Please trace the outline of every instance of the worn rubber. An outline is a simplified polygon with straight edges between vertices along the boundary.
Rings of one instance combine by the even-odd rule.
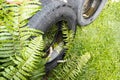
[[[41,5],[44,6],[50,3],[51,3],[52,0],[41,0],[39,1],[43,4]]]
[[[30,20],[28,24],[28,25],[30,28],[34,28],[42,31],[45,33],[48,29],[52,27],[52,25],[57,23],[58,22],[63,20],[67,21],[68,25],[68,28],[74,31],[75,33],[76,29],[76,15],[72,8],[72,7],[67,4],[63,2],[57,1],[53,1],[55,2],[50,3],[44,7],[43,8],[42,10],[37,12]],[[58,65],[57,60],[63,59],[62,58],[64,54],[64,53],[63,51],[60,55],[51,62],[46,64],[46,72],[47,72],[54,68],[54,67]]]
[[[43,8],[42,10],[37,12],[30,20],[28,24],[28,26],[30,26],[32,28],[39,29],[37,30],[42,30],[43,32],[48,31],[46,30],[50,28],[50,26],[59,21],[64,20],[68,21],[69,25],[68,23],[70,29],[74,30],[75,32],[76,26],[75,22],[76,24],[76,15],[74,11],[73,12],[72,7],[63,2],[57,1],[55,1],[49,4],[44,7]]]
[[[78,14],[77,12],[78,17],[78,21],[77,19],[79,25],[84,26],[85,26],[93,22],[98,16],[102,10],[105,5],[105,2],[106,4],[107,0],[101,0],[101,2],[95,13],[90,17],[86,19],[83,17],[83,9],[84,5],[83,7],[85,0],[78,0],[80,1],[79,4],[80,2],[78,9]]]

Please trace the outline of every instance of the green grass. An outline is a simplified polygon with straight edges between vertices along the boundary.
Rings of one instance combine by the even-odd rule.
[[[64,63],[62,63],[53,70],[51,76],[50,74],[49,80],[120,80],[120,26],[119,28],[120,22],[120,3],[112,3],[109,1],[106,6],[105,8],[97,19],[91,24],[85,27],[78,27],[77,30],[76,36],[74,42],[71,43],[73,44],[69,46],[70,50],[68,50],[64,59],[68,62]]]
[[[62,63],[53,70],[50,75],[49,80],[120,80],[120,26],[120,3],[113,3],[109,2],[103,11],[97,19],[97,20],[88,26],[84,27],[78,27],[77,30],[76,36],[74,42],[72,42],[72,45],[69,45],[70,50],[68,50],[67,54],[66,52],[65,61],[66,62]]]
[[[91,54],[91,58],[85,66],[83,67],[82,72],[79,72],[79,74],[76,78],[75,80],[120,80],[120,3],[111,3],[109,2],[103,11],[100,15],[95,22],[90,25],[86,27],[81,27],[83,28],[78,27],[76,37],[74,42],[73,47],[71,51],[72,51],[72,53],[79,55],[79,56],[86,53],[90,53]]]

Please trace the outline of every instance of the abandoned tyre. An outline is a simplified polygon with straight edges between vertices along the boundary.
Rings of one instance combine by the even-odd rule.
[[[44,57],[48,58],[48,61],[45,66],[46,66],[46,72],[48,72],[54,68],[60,61],[61,60],[62,60],[65,54],[65,52],[68,48],[66,47],[68,43],[67,39],[73,38],[74,34],[76,30],[76,15],[71,7],[65,3],[63,2],[55,1],[51,3],[44,7],[43,8],[42,10],[38,12],[31,18],[29,23],[28,24],[29,27],[34,28],[40,30],[44,32],[43,39],[44,37],[45,47],[44,51],[46,52],[46,56]],[[71,35],[70,36],[70,37],[67,36]],[[71,36],[72,34],[72,38]]]
[[[79,4],[80,2],[80,4],[78,8],[78,24],[82,26],[88,25],[89,24],[95,20],[103,8],[105,4],[107,1],[108,0],[80,0]]]

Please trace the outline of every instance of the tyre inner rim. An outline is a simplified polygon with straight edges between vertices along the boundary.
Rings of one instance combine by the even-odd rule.
[[[65,44],[63,39],[62,32],[62,26],[61,28],[62,24],[61,23],[57,23],[57,24],[52,26],[46,33],[44,36],[45,44],[46,44],[45,49],[47,59],[48,57],[48,62],[47,63],[51,62],[59,56],[64,48],[64,44]]]
[[[94,14],[98,8],[100,4],[101,0],[85,0],[84,6],[83,9],[83,17],[87,19],[88,18],[89,18],[94,15]]]

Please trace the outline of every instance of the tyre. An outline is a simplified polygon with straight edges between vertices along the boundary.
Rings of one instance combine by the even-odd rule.
[[[59,60],[62,60],[65,54],[66,49],[67,51],[66,45],[69,43],[66,41],[68,37],[65,31],[67,31],[67,33],[74,35],[74,34],[76,30],[76,15],[72,8],[70,8],[72,7],[63,2],[55,1],[51,3],[44,7],[43,8],[42,10],[37,12],[30,20],[28,24],[29,27],[34,28],[40,30],[44,32],[43,39],[44,37],[45,47],[44,51],[46,52],[46,56],[43,56],[49,59],[48,60],[48,61],[45,66],[46,66],[46,72],[48,72],[54,68],[54,67],[58,65]]]
[[[82,26],[88,25],[89,24],[95,20],[103,8],[105,4],[107,1],[108,0],[80,0],[79,4],[80,2],[78,9],[78,14],[77,12],[78,16],[78,24]]]
[[[42,4],[42,6],[46,6],[48,4],[52,2],[52,0],[40,0],[40,1]]]

